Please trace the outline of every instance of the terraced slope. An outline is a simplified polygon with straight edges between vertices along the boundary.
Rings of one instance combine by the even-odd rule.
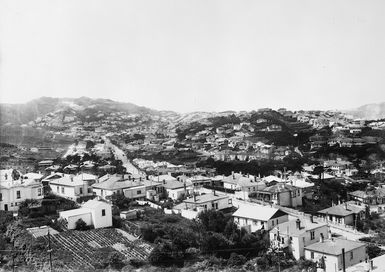
[[[67,268],[73,270],[79,269],[80,267],[92,269],[97,261],[99,251],[106,248],[112,249],[124,255],[128,259],[137,259],[144,260],[148,257],[152,250],[152,246],[147,244],[140,240],[133,241],[126,237],[119,230],[112,228],[110,229],[97,229],[86,231],[68,231],[56,234],[51,236],[51,244],[54,255],[56,251],[66,252],[64,253],[72,260],[66,264]]]

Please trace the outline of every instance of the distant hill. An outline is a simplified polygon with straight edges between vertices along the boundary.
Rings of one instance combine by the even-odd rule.
[[[129,103],[118,102],[107,99],[92,99],[87,97],[73,98],[60,98],[42,97],[23,104],[0,104],[0,126],[8,123],[16,125],[26,124],[51,113],[57,115],[74,117],[81,119],[83,116],[92,115],[98,112],[110,113],[117,112],[124,112],[129,114],[146,113],[151,114],[157,111]]]
[[[344,112],[351,115],[356,118],[359,118],[368,120],[372,120],[381,119],[385,118],[385,102],[381,102],[383,103],[374,104],[376,103],[364,105],[355,109],[348,110],[342,111]]]

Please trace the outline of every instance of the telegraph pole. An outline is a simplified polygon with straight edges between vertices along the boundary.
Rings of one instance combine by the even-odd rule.
[[[15,242],[13,239],[12,247],[13,245],[12,250],[12,271],[15,272]]]
[[[49,250],[48,248],[49,255],[50,271],[52,272],[52,255],[51,242],[50,235],[49,226],[48,229],[48,242]]]

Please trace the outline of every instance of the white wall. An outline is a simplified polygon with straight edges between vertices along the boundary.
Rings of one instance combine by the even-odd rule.
[[[95,228],[99,228],[110,227],[112,226],[112,209],[110,205],[106,204],[107,205],[101,205],[96,208],[92,211],[92,221]],[[105,210],[105,214],[106,215],[102,216],[102,212],[103,208]]]
[[[316,260],[322,257],[322,256],[326,256],[325,261],[326,268],[326,272],[338,272],[341,268],[342,270],[342,253],[338,256],[331,255],[314,252],[314,259],[311,258],[311,251],[306,249],[305,250],[305,258],[309,260]],[[357,248],[353,250],[353,259],[350,258],[350,251],[346,252],[345,253],[345,260],[346,268],[359,263],[365,260],[366,256],[366,249],[364,245],[363,247]]]
[[[22,185],[9,188],[2,188],[0,192],[2,195],[2,201],[0,201],[0,210],[5,210],[5,206],[7,206],[8,211],[17,211],[19,208],[19,203],[27,199],[41,199],[44,197],[43,192],[43,185],[41,184],[34,184],[36,185],[26,186]],[[20,191],[20,198],[17,198],[17,191]],[[40,188],[40,195],[38,194]]]
[[[92,225],[92,216],[90,212],[84,214],[72,216],[62,217],[61,215],[61,217],[66,219],[68,223],[67,228],[70,229],[75,229],[76,227],[76,222],[80,219],[81,219],[88,225]]]

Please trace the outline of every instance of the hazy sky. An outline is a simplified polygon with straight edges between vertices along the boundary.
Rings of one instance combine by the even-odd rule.
[[[24,102],[42,96],[65,97],[100,97],[129,102],[158,109],[166,109],[184,112],[199,110],[213,111],[230,110],[250,110],[262,107],[301,109],[345,109],[368,103],[385,101],[385,1],[356,0],[267,0],[263,1],[253,0],[188,0],[140,0],[104,1],[92,0],[0,1],[0,101],[10,103]]]

